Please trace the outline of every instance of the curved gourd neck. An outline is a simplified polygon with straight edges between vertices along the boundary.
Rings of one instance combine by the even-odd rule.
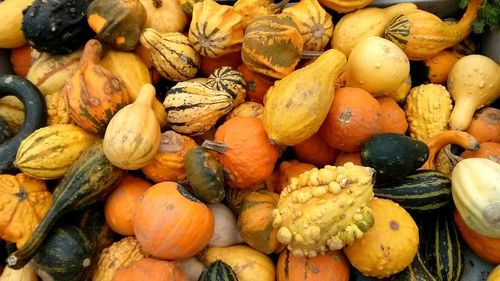
[[[98,41],[94,39],[90,39],[85,46],[81,59],[80,64],[80,69],[82,70],[91,65],[94,65],[99,64],[102,53],[102,46],[99,41]]]
[[[454,34],[459,34],[460,36],[460,40],[464,39],[470,34],[471,30],[471,25],[473,21],[477,18],[478,10],[479,6],[482,4],[484,0],[468,0],[468,3],[467,8],[464,14],[458,23],[454,25],[450,26],[450,28]]]
[[[135,100],[134,104],[141,104],[147,106],[148,108],[152,108],[154,99],[156,94],[156,91],[153,85],[149,84],[144,84],[140,89],[136,100]]]

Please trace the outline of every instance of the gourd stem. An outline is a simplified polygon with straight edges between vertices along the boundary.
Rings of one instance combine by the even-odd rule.
[[[137,97],[134,103],[140,104],[144,104],[150,108],[152,108],[154,99],[156,94],[156,91],[153,85],[149,84],[144,84],[140,89]]]
[[[289,2],[289,0],[282,0],[282,1],[270,5],[269,9],[272,15],[273,14],[281,13],[284,8],[286,7]]]
[[[152,0],[153,2],[153,6],[156,8],[161,8],[163,5],[163,0]]]
[[[214,151],[221,154],[225,154],[229,148],[227,144],[219,142],[209,140],[205,140],[202,145],[202,147],[206,148],[206,149]]]
[[[471,30],[471,23],[477,18],[478,10],[479,6],[483,3],[484,0],[468,0],[468,2],[466,10],[459,22],[456,24],[451,26],[451,28],[455,30],[455,32],[459,33],[460,34],[460,38],[459,42],[466,38],[469,34]]]
[[[99,64],[102,53],[102,47],[101,43],[97,40],[93,39],[90,39],[86,44],[84,48],[80,62],[80,69],[84,69],[85,68],[90,64]]]
[[[314,59],[318,57],[325,52],[311,51],[306,51],[308,50],[304,51],[303,52],[301,56],[302,59]]]

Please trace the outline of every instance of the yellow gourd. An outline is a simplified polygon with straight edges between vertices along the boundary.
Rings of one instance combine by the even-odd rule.
[[[146,10],[147,15],[145,24],[144,29],[148,28],[152,28],[156,30],[161,33],[172,32],[182,32],[188,23],[189,21],[188,15],[182,10],[181,3],[177,0],[140,0],[140,1]]]
[[[242,17],[241,24],[244,30],[252,20],[260,16],[262,16],[280,13],[283,9],[288,3],[288,0],[282,0],[278,3],[276,3],[272,0],[238,0],[234,5],[235,11],[239,13]]]
[[[2,23],[0,26],[0,48],[14,48],[22,46],[26,43],[21,27],[23,16],[22,11],[27,7],[34,1],[31,0],[6,0],[0,3],[0,18],[2,19]]]
[[[374,0],[319,0],[319,1],[322,5],[335,11],[339,13],[347,13],[364,7],[371,3]]]
[[[488,277],[487,281],[499,281],[500,279],[500,265],[497,265],[490,273],[488,276]]]
[[[398,86],[395,90],[388,94],[389,97],[393,99],[398,103],[400,103],[404,101],[410,92],[412,85],[412,80],[410,74],[403,82],[400,86]]]

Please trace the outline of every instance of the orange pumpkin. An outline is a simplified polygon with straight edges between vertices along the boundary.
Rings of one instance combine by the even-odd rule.
[[[105,204],[105,214],[106,222],[113,231],[125,236],[133,235],[133,225],[137,207],[140,202],[140,198],[152,184],[141,178],[128,174],[123,178],[119,184],[107,198]]]
[[[310,258],[308,257],[298,257],[291,254],[289,250],[285,250],[280,254],[277,265],[277,281],[324,281],[328,280],[343,281],[349,281],[350,273],[350,266],[342,251],[330,251],[323,255]]]
[[[293,146],[293,150],[298,159],[304,162],[310,163],[320,167],[327,165],[331,165],[335,160],[339,151],[327,145],[325,141],[321,139],[317,132],[307,139]]]
[[[297,177],[304,172],[315,168],[315,166],[307,163],[303,163],[296,160],[292,160],[290,161],[283,161],[279,166],[279,176],[278,181],[275,188],[275,192],[280,193],[290,182],[290,178]]]
[[[424,60],[424,62],[428,69],[428,73],[427,77],[431,83],[440,84],[446,85],[449,73],[454,65],[459,59],[464,56],[456,52],[447,50],[444,50],[439,53],[433,57],[428,59]]]
[[[159,150],[151,162],[149,162],[146,166],[142,168],[143,173],[149,178],[155,182],[172,181],[181,181],[186,178],[184,164],[185,154],[191,149],[197,146],[196,142],[190,137],[181,135],[173,131],[167,131],[161,134],[160,145]]]
[[[381,107],[379,103],[371,94],[364,90],[359,88],[344,87],[340,88],[335,91],[334,98],[329,112],[319,131],[319,135],[329,146],[342,151],[349,152],[353,152],[360,151],[363,143],[369,138],[379,133],[381,128]]]
[[[162,182],[151,187],[145,192],[137,209],[136,216],[134,222],[134,233],[142,248],[148,253],[157,258],[169,260],[175,260],[188,258],[193,256],[202,250],[208,243],[213,233],[215,224],[214,218],[209,208],[195,197],[189,193],[181,186],[174,182]],[[150,280],[148,279],[137,279],[140,280]]]
[[[206,140],[203,144],[204,147],[215,152],[215,157],[219,160],[225,171],[228,177],[228,183],[230,187],[245,189],[249,189],[260,183],[264,182],[273,172],[275,163],[278,157],[278,149],[277,145],[271,144],[266,133],[261,119],[254,117],[248,117],[236,116],[223,123],[217,130],[215,136],[215,141]]]
[[[500,239],[490,238],[479,234],[475,232],[465,224],[465,223],[456,208],[454,214],[454,220],[463,238],[471,249],[480,257],[486,261],[493,264],[500,264]]]
[[[224,66],[229,66],[235,68],[242,63],[241,54],[240,50],[239,52],[234,52],[226,54],[216,58],[214,58],[203,56],[201,58],[201,62],[200,71],[203,75],[203,76],[207,77],[211,74],[217,69]]]
[[[15,74],[23,77],[27,77],[26,76],[32,63],[31,50],[31,49],[30,45],[25,45],[20,47],[12,49],[10,56],[10,60],[12,68]]]
[[[466,131],[467,132],[477,138],[481,143],[486,142],[495,142],[500,143],[500,109],[495,108],[491,107],[487,107],[480,110],[475,113],[473,119],[470,124]]]
[[[247,90],[246,94],[247,100],[258,103],[263,104],[264,97],[269,89],[273,84],[266,78],[256,73],[251,71],[243,63],[237,67],[238,71],[243,74],[247,86]]]
[[[361,156],[360,152],[340,152],[337,157],[334,164],[336,166],[343,166],[345,163],[350,162],[355,163],[353,164],[358,165],[362,166],[361,160]]]
[[[145,258],[134,262],[133,264],[128,267],[124,269],[118,270],[114,275],[112,281],[136,281],[140,280],[155,281],[186,281],[190,280],[171,262],[158,260],[150,258]]]
[[[479,150],[475,151],[469,150],[464,151],[461,155],[461,157],[466,158],[485,158],[493,160],[497,159],[497,163],[500,159],[500,143],[494,142],[482,142],[484,143],[480,143],[480,145]]]
[[[380,105],[381,113],[380,123],[381,129],[380,133],[394,133],[405,134],[408,127],[408,123],[406,117],[405,111],[390,97],[384,96],[377,99]]]

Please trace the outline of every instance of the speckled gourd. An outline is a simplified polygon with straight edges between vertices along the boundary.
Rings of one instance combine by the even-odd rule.
[[[291,179],[290,183],[281,193],[277,208],[273,212],[274,219],[273,226],[278,229],[277,238],[281,243],[286,244],[293,255],[313,257],[329,250],[338,250],[357,239],[362,238],[364,234],[374,223],[373,217],[367,204],[373,197],[373,180],[374,170],[368,167],[357,166],[349,162],[337,167],[328,165],[321,169],[316,168],[303,173],[299,176]]]

